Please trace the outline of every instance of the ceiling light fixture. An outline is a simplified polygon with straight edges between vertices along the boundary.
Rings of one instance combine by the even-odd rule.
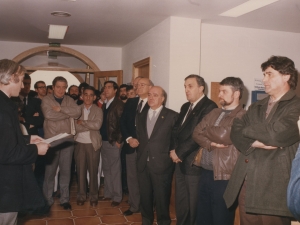
[[[255,10],[271,4],[280,0],[250,0],[246,2],[225,12],[221,13],[220,16],[234,17],[238,17],[247,13],[251,12]]]
[[[53,16],[62,17],[69,17],[72,15],[70,13],[62,11],[54,11],[50,14]]]
[[[68,26],[60,25],[51,25],[50,23],[49,28],[49,34],[48,38],[51,39],[64,39],[66,33],[68,28]]]

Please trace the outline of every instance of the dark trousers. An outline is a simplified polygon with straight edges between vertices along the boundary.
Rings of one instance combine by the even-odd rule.
[[[290,225],[291,223],[291,218],[278,216],[266,215],[252,214],[246,213],[245,206],[245,200],[247,183],[245,180],[244,182],[240,192],[238,200],[239,202],[240,222],[241,225]]]
[[[197,210],[197,225],[233,225],[234,223],[235,212],[235,208],[229,210],[226,206],[223,196],[229,180],[214,180],[214,176],[213,171],[204,169],[202,167],[201,171],[201,175],[199,183],[198,199]]]
[[[152,225],[154,218],[153,206],[153,201],[155,201],[155,204],[157,220],[158,225],[170,225],[171,221],[169,213],[169,209],[171,190],[172,177],[172,173],[162,174],[156,174],[152,172],[147,168],[142,172],[138,172],[138,178],[140,190],[140,205],[142,217],[142,225]]]
[[[76,142],[75,143],[75,148],[74,157],[76,165],[77,176],[78,180],[78,187],[77,200],[81,201],[85,201],[86,199],[86,193],[87,189],[86,185],[87,171],[89,172],[89,190],[90,201],[98,201],[98,169],[100,158],[100,148],[96,151],[95,151],[93,146],[91,143],[87,144]]]
[[[175,168],[175,201],[176,211],[177,225],[195,225],[196,223],[197,205],[197,198],[200,175],[186,175],[182,173],[178,164],[177,164]]]

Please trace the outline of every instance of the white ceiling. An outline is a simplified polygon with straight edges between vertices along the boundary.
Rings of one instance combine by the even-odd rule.
[[[281,0],[273,4],[249,13],[237,18],[222,17],[217,15],[223,12],[245,2],[247,0],[78,0],[74,1],[62,0],[0,0],[0,40],[5,41],[15,41],[40,43],[59,42],[63,44],[76,45],[107,46],[122,47],[170,16],[174,16],[201,19],[203,23],[215,24],[291,32],[300,33],[300,0]],[[48,24],[63,25],[68,25],[69,28],[64,40],[52,40],[48,39]],[[68,18],[53,17],[49,14],[54,11],[64,11],[69,12],[72,16]]]

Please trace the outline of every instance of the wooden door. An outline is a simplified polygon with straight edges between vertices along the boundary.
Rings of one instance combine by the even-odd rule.
[[[121,70],[116,70],[112,71],[99,71],[94,73],[94,86],[96,90],[102,90],[100,89],[104,86],[104,82],[110,80],[115,81],[119,86],[122,84],[123,80],[123,71]]]

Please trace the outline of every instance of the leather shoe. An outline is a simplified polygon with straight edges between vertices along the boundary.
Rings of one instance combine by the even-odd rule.
[[[67,203],[63,203],[59,205],[61,206],[66,210],[71,210],[71,206],[69,202],[65,202]]]
[[[128,209],[129,210],[127,210],[124,212],[123,213],[124,216],[129,216],[133,214],[133,212],[132,211]]]
[[[121,202],[117,202],[113,201],[111,204],[112,207],[115,207],[119,205],[120,203]]]
[[[80,206],[84,205],[84,201],[80,200],[77,200],[77,205]]]
[[[90,206],[92,207],[96,207],[98,205],[98,201],[90,201]]]

